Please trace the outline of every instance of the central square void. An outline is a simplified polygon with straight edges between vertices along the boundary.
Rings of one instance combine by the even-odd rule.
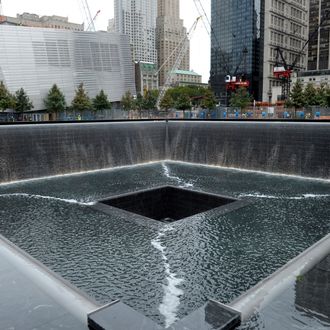
[[[144,190],[113,197],[99,202],[100,203],[156,220],[164,222],[172,222],[204,212],[231,203],[235,202],[238,200],[228,197],[185,189],[172,186],[163,186],[160,187]]]

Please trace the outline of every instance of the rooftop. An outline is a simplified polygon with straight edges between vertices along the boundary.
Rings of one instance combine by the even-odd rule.
[[[189,75],[194,75],[201,76],[201,75],[192,70],[186,71],[188,70],[175,70],[172,72],[176,74]]]

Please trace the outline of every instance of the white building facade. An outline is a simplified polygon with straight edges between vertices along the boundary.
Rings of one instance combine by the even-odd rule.
[[[129,35],[133,59],[136,62],[148,62],[157,64],[157,54],[155,40],[155,35],[157,11],[157,1],[153,0],[114,0],[114,17],[115,21],[114,25],[117,32]]]
[[[134,67],[131,56],[128,36],[116,33],[90,32],[74,32],[66,30],[58,30],[46,28],[36,28],[4,25],[0,25],[0,38],[1,42],[0,61],[0,79],[13,94],[18,89],[23,88],[31,99],[34,105],[34,110],[44,109],[44,99],[52,85],[56,83],[63,92],[66,98],[67,104],[70,104],[75,94],[75,90],[79,84],[83,83],[89,97],[94,97],[103,89],[112,102],[120,101],[126,91],[136,94],[134,78]]]

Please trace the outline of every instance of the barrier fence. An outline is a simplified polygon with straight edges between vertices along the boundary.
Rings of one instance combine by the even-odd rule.
[[[4,112],[0,112],[0,122],[28,122],[51,121],[75,121],[86,120],[90,121],[97,120],[128,120],[151,119],[196,119],[201,120],[205,119],[209,120],[216,119],[229,120],[242,119],[261,120],[265,119],[270,120],[286,119],[317,120],[330,120],[330,108],[314,107],[298,109],[279,107],[251,107],[243,109],[230,107],[218,107],[212,110],[204,109],[181,110],[171,109],[167,111],[151,110],[134,110],[126,111],[122,109],[115,109],[96,111],[85,111],[81,112],[75,111],[67,111],[59,113],[49,113],[46,111],[34,111],[22,113]]]

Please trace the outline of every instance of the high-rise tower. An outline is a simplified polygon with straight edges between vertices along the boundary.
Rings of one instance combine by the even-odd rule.
[[[261,44],[263,41],[263,1],[257,0],[212,0],[211,7],[211,23],[212,27],[211,42],[211,62],[210,83],[216,95],[223,104],[227,102],[227,95],[225,83],[225,79],[226,75],[236,76],[243,75],[250,81],[250,91],[257,100],[260,96],[261,92],[260,80],[262,67],[262,48]]]
[[[281,95],[281,81],[274,77],[273,70],[276,63],[277,47],[280,48],[288,65],[293,63],[297,55],[299,55],[296,68],[301,69],[306,68],[307,59],[306,51],[300,52],[308,37],[308,12],[309,0],[212,0],[211,74],[210,78],[211,86],[222,103],[228,102],[225,81],[226,75],[238,75],[245,74],[250,82],[250,91],[256,101],[276,101]],[[242,53],[246,47],[247,52],[245,59]],[[322,0],[311,0],[317,2]]]
[[[160,85],[163,85],[166,79],[166,75],[172,68],[180,50],[178,46],[183,40],[187,33],[186,29],[183,25],[183,21],[180,17],[180,4],[179,0],[158,0],[158,13],[156,27],[156,47],[158,54],[158,63],[159,67],[165,64],[159,74],[159,81]],[[189,46],[187,52],[182,61],[178,69],[189,70],[189,56],[190,48]]]
[[[330,36],[329,32],[330,22],[330,18],[328,18],[323,22],[316,35],[315,35],[315,31],[323,19],[327,11],[330,11],[330,0],[310,0],[309,27],[310,35],[314,33],[314,35],[309,42],[308,53],[308,70],[330,70]]]
[[[137,62],[141,61],[146,62],[157,63],[157,53],[155,45],[155,34],[157,10],[157,1],[153,0],[115,0],[114,4],[115,20],[115,31],[129,35],[132,49],[133,60]]]

